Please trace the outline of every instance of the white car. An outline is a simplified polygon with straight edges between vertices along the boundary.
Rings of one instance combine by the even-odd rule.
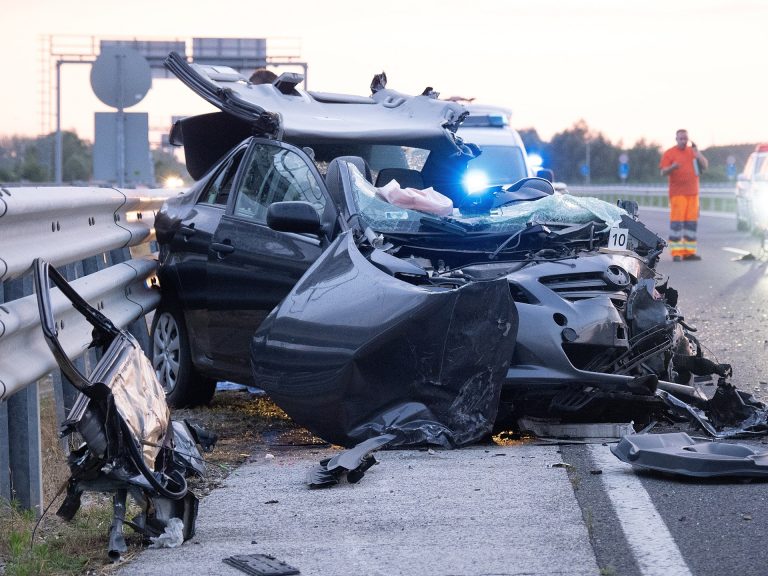
[[[743,172],[738,176],[736,190],[736,210],[737,228],[744,231],[753,230],[765,230],[768,226],[768,144],[758,144],[748,159]]]

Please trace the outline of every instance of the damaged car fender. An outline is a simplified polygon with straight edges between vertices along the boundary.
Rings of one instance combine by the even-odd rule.
[[[434,283],[426,276],[403,274],[399,267],[381,265],[390,255],[368,247],[358,248],[350,231],[340,235],[259,328],[252,341],[253,380],[298,423],[334,444],[349,446],[388,432],[397,436],[392,445],[434,444],[453,447],[471,443],[490,433],[496,416],[500,391],[517,337],[518,319],[506,279],[473,282],[440,280]]]

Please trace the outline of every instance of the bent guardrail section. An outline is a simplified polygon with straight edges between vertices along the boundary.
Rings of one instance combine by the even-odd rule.
[[[30,295],[0,306],[0,401],[57,368],[57,364],[42,335],[36,295]],[[155,274],[156,262],[149,257],[118,264],[71,282],[74,289],[90,303],[103,312],[117,326],[124,327],[156,307],[160,298],[159,291],[149,287],[149,279]],[[86,353],[91,342],[92,327],[58,290],[54,290],[53,305],[60,340],[68,356],[74,359]]]
[[[17,499],[20,505],[40,511],[42,503],[38,379],[56,369],[57,365],[42,336],[36,298],[32,293],[31,270],[34,259],[39,257],[58,267],[64,266],[71,284],[89,303],[102,310],[117,325],[123,328],[131,326],[144,332],[142,340],[146,341],[146,323],[143,316],[155,308],[160,298],[159,291],[150,284],[158,264],[150,255],[132,259],[128,248],[145,255],[154,236],[154,218],[164,201],[179,191],[60,187],[56,188],[0,188],[0,355],[0,497]],[[69,357],[82,363],[91,339],[91,328],[58,290],[54,288],[52,296],[60,341]],[[55,391],[59,419],[64,415],[61,385]],[[53,372],[54,382],[62,382],[58,372]]]

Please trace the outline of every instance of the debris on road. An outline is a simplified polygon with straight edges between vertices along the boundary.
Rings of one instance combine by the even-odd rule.
[[[626,436],[616,445],[611,447],[611,452],[618,458],[636,468],[684,476],[703,478],[768,478],[768,451],[759,452],[747,445],[716,441],[696,442],[688,434],[680,432],[661,434],[639,434]]]
[[[223,562],[252,576],[288,576],[299,575],[300,571],[284,562],[279,560],[272,556],[263,554],[251,554],[249,555],[239,555],[233,556],[223,559]]]

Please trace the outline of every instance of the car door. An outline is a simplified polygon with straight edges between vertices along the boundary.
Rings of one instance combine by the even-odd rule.
[[[253,139],[244,160],[236,189],[214,233],[208,256],[206,280],[207,290],[207,331],[210,342],[210,355],[214,365],[230,374],[238,374],[245,382],[250,380],[250,341],[255,331],[270,311],[286,296],[312,263],[320,256],[325,244],[317,235],[274,231],[266,225],[267,211],[271,203],[283,201],[306,201],[313,205],[323,221],[327,222],[335,217],[322,179],[315,166],[303,151],[287,144],[265,139]]]
[[[241,145],[232,151],[199,185],[199,191],[193,195],[194,206],[184,212],[174,230],[169,243],[169,260],[163,268],[164,278],[160,278],[163,285],[172,286],[180,308],[183,312],[189,332],[195,335],[190,342],[194,357],[208,356],[209,343],[207,336],[207,285],[205,280],[209,252],[214,233],[226,210],[227,201],[241,161],[247,149],[247,145]]]

